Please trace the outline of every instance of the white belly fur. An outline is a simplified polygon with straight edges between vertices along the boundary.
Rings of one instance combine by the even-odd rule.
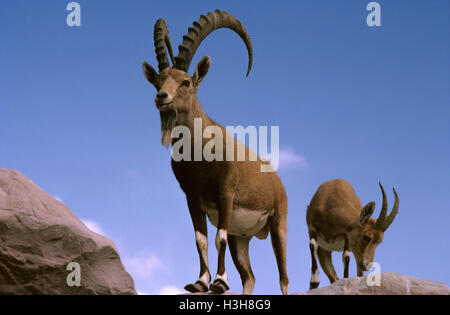
[[[334,242],[327,242],[324,238],[319,235],[317,237],[317,242],[319,246],[320,247],[328,251],[343,251],[345,246],[345,240],[344,236],[340,236],[335,239]]]
[[[244,208],[234,208],[232,214],[231,221],[227,232],[232,235],[245,236],[252,236],[256,234],[265,227],[269,215],[273,213],[273,210],[269,211],[259,211],[251,210]],[[217,227],[218,223],[218,211],[215,209],[208,209],[207,213],[210,223],[216,227]]]

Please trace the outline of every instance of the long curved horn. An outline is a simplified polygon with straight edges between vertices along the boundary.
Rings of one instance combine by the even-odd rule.
[[[172,63],[175,64],[173,54],[172,48],[168,31],[166,24],[164,19],[158,19],[155,24],[154,29],[154,42],[156,57],[158,62],[158,66],[160,73],[164,69],[170,66],[167,56],[166,46],[169,53]]]
[[[399,198],[394,188],[393,190],[395,196],[395,200],[393,208],[389,216],[387,217],[386,218],[387,212],[387,199],[385,191],[380,181],[379,185],[382,192],[383,198],[382,208],[379,216],[374,226],[376,230],[377,229],[382,231],[386,231],[389,226],[390,226],[398,212],[399,204]]]
[[[393,188],[393,192],[395,196],[395,200],[393,208],[389,216],[386,218],[384,226],[384,230],[386,230],[391,224],[395,218],[398,212],[399,204],[399,199],[396,191]]]
[[[187,34],[183,36],[183,41],[179,48],[179,53],[177,57],[175,57],[175,63],[174,67],[183,71],[188,72],[190,64],[194,56],[197,49],[203,40],[213,31],[222,28],[229,28],[236,32],[243,40],[247,48],[249,58],[247,76],[249,75],[252,66],[253,56],[253,51],[249,35],[239,20],[238,20],[233,16],[224,11],[217,10],[214,12],[210,12],[206,15],[201,15],[198,21],[193,22],[193,27],[189,27]]]

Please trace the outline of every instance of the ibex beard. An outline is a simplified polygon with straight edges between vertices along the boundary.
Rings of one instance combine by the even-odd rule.
[[[250,265],[249,252],[249,243],[253,236],[264,240],[270,234],[278,267],[280,286],[283,295],[288,293],[288,280],[286,266],[286,235],[287,197],[280,179],[275,172],[261,172],[261,166],[271,167],[268,162],[258,157],[253,161],[248,158],[255,153],[245,146],[245,158],[242,162],[237,159],[238,147],[243,145],[237,140],[232,139],[234,160],[187,160],[171,161],[172,169],[186,197],[190,215],[194,226],[196,243],[200,262],[200,271],[198,280],[185,286],[189,292],[205,292],[209,290],[219,293],[229,290],[227,275],[225,269],[225,251],[228,244],[233,261],[241,277],[244,294],[251,294],[256,281]],[[231,28],[244,40],[249,56],[248,74],[251,68],[253,52],[249,36],[240,22],[234,17],[225,12],[216,10],[200,17],[183,38],[183,42],[179,47],[179,55],[174,59],[165,21],[161,19],[155,23],[154,40],[159,69],[159,73],[146,63],[142,66],[147,79],[157,90],[155,102],[161,117],[162,143],[174,147],[179,140],[170,135],[175,127],[186,128],[194,138],[196,132],[204,133],[208,127],[220,128],[223,144],[227,134],[226,129],[207,116],[196,96],[200,84],[205,77],[211,65],[210,57],[203,57],[199,62],[192,76],[187,73],[194,54],[201,42],[213,31],[220,28]],[[218,254],[218,264],[215,279],[211,282],[208,260],[207,218],[217,229],[215,244]],[[195,130],[194,123],[196,118],[202,118],[202,128]],[[208,145],[207,140],[201,137],[201,151]],[[195,154],[197,149],[192,138],[190,150]],[[174,66],[170,67],[167,50]],[[226,157],[228,146],[224,146],[224,154]]]

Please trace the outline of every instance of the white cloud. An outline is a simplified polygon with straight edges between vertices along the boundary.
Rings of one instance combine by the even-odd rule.
[[[292,167],[299,168],[303,169],[307,167],[307,163],[306,158],[302,155],[295,153],[293,149],[289,148],[281,148],[279,152],[279,156],[280,168],[288,168]]]
[[[63,200],[58,196],[54,196],[54,199],[62,203],[63,203]]]
[[[286,169],[291,168],[304,169],[307,167],[307,163],[306,159],[303,155],[295,153],[293,149],[291,148],[286,147],[279,149],[278,156],[278,169]],[[271,154],[267,154],[267,155],[261,157],[267,160],[272,162],[271,159]],[[276,162],[275,160],[273,165],[275,166]]]
[[[176,295],[181,294],[185,291],[183,291],[178,288],[174,286],[170,286],[170,285],[168,286],[164,286],[159,290],[158,295]]]
[[[157,256],[153,255],[141,255],[143,256],[129,257],[124,259],[123,262],[128,272],[129,272],[135,277],[140,277],[147,278],[152,276],[155,272],[166,268],[165,266]]]
[[[137,290],[137,294],[140,295],[151,295],[148,293],[143,291]]]
[[[95,221],[91,220],[81,219],[82,222],[92,231],[98,234],[105,235],[104,231],[102,229]]]

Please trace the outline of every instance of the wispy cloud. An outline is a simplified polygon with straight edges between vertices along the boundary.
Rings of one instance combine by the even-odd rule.
[[[168,285],[169,286],[164,286],[159,290],[158,295],[175,295],[182,294],[184,291],[174,286]]]
[[[130,257],[124,258],[123,262],[127,270],[135,277],[148,278],[155,274],[155,272],[165,269],[166,267],[158,257],[154,255],[142,255],[140,256]]]
[[[62,203],[63,203],[62,197],[61,199],[59,196],[53,196],[54,199]]]
[[[105,235],[105,233],[98,223],[94,222],[96,221],[85,219],[81,219],[82,222],[92,231],[98,234]]]
[[[277,170],[294,169],[305,169],[307,166],[307,162],[306,158],[302,155],[294,152],[293,148],[284,147],[272,153],[266,155],[261,157],[271,162],[272,166]]]
[[[306,158],[302,155],[294,152],[294,150],[290,148],[284,148],[280,149],[279,153],[280,169],[293,168],[305,169],[307,166],[307,162]]]

